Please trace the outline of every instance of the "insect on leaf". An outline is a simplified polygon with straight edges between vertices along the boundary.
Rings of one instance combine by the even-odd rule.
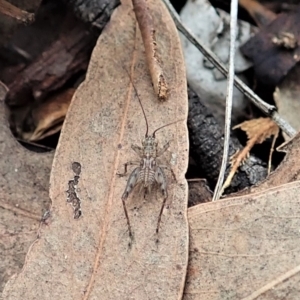
[[[182,299],[188,256],[187,187],[185,176],[188,159],[188,136],[185,122],[188,106],[184,64],[181,47],[176,28],[166,8],[160,0],[148,1],[157,35],[157,45],[164,60],[164,72],[167,77],[170,90],[170,97],[168,101],[159,102],[151,84],[151,79],[146,62],[143,43],[130,0],[125,0],[115,11],[109,23],[101,35],[92,55],[86,79],[75,93],[62,130],[58,147],[56,151],[50,181],[51,188],[50,195],[52,201],[51,216],[48,226],[44,226],[39,233],[39,238],[28,253],[23,271],[6,285],[4,299],[108,299]],[[130,145],[139,144],[141,139],[145,134],[145,121],[139,103],[127,74],[122,65],[131,73],[149,121],[149,134],[161,126],[174,121],[183,120],[156,133],[160,147],[172,139],[170,150],[178,158],[173,168],[176,178],[176,183],[166,171],[169,180],[167,206],[163,213],[159,234],[159,244],[155,230],[162,203],[161,193],[152,192],[146,200],[139,196],[138,189],[132,192],[126,203],[134,235],[132,247],[128,247],[128,230],[121,200],[127,180],[126,176],[120,179],[117,175],[125,162],[138,159]]]

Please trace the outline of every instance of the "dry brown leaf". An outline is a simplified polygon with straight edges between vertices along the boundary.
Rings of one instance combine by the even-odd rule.
[[[241,163],[244,161],[254,145],[259,144],[263,142],[268,138],[273,135],[274,136],[273,141],[270,152],[269,161],[269,173],[271,168],[271,161],[274,145],[279,133],[279,128],[273,120],[269,118],[259,118],[248,121],[242,123],[232,128],[235,129],[239,128],[246,132],[248,139],[246,146],[239,152],[234,155],[231,159],[231,164],[232,166],[230,172],[227,177],[223,185],[222,190],[224,191],[231,183],[233,177]]]
[[[262,190],[288,183],[295,181],[300,180],[300,159],[299,161],[300,153],[300,134],[298,133],[294,138],[286,142],[280,146],[276,149],[277,151],[286,152],[286,154],[283,160],[280,165],[276,168],[275,172],[271,173],[269,177],[257,187],[253,187],[247,192],[253,192],[262,191]]]
[[[31,117],[31,121],[35,126],[33,132],[24,132],[22,138],[33,142],[37,141],[54,134],[61,130],[62,125],[66,114],[68,110],[72,97],[76,89],[70,88],[65,91],[50,98],[32,111],[30,113]]]
[[[300,229],[300,181],[273,188],[254,194],[222,200],[215,202],[198,205],[189,209],[188,214],[190,230],[190,242],[189,263],[184,298],[185,300],[200,299],[212,300],[219,299],[237,300],[242,299],[262,299],[266,300],[281,299],[298,299],[300,292],[300,258],[299,253]]]
[[[263,142],[268,138],[273,135],[279,134],[278,133],[279,129],[272,119],[268,118],[257,118],[259,119],[255,119],[248,121],[246,121],[240,124],[233,127],[233,129],[237,129],[239,128],[246,132],[248,139],[248,141],[247,145],[250,144],[254,143],[255,144],[259,144]]]
[[[218,202],[195,206],[189,209],[190,241],[189,264],[184,299],[258,299],[298,299],[299,293],[298,286],[300,266],[299,259],[299,214],[299,194],[300,182],[294,180],[299,180],[300,160],[300,133],[291,140],[282,145],[277,149],[287,153],[283,161],[277,169],[260,185],[247,190],[247,195],[222,200]]]
[[[127,201],[130,219],[135,238],[131,248],[127,248],[129,240],[121,199],[126,183],[126,178],[117,178],[116,173],[122,171],[124,163],[137,158],[129,147],[133,143],[138,143],[145,133],[145,124],[140,107],[124,68],[131,71],[132,76],[149,120],[150,132],[168,122],[187,119],[187,95],[184,64],[180,44],[175,25],[161,1],[149,1],[153,14],[163,58],[167,62],[164,70],[170,86],[170,101],[159,103],[153,90],[145,58],[144,49],[130,1],[128,0],[118,7],[99,39],[93,53],[86,79],[76,93],[64,124],[52,169],[50,194],[52,201],[51,218],[48,227],[41,230],[41,237],[32,247],[28,255],[23,271],[6,285],[4,293],[6,299],[181,299],[185,281],[188,253],[188,231],[186,214],[187,200],[187,184],[185,179],[188,157],[188,138],[185,121],[181,121],[158,132],[157,137],[161,145],[172,139],[170,150],[177,161],[173,168],[178,182],[173,181],[168,173],[169,189],[168,208],[164,210],[158,245],[156,241],[155,227],[162,201],[160,191],[153,191],[145,201],[136,189]],[[67,202],[66,189],[72,180],[71,186],[75,192],[83,215],[74,221],[74,210]],[[79,169],[74,172],[74,161],[81,169],[77,185],[74,178]]]
[[[26,254],[31,244],[36,240],[39,226],[44,211],[49,208],[50,202],[48,191],[51,166],[53,157],[53,153],[41,154],[31,152],[23,148],[13,137],[8,127],[5,115],[4,103],[0,101],[0,186],[0,287],[0,294],[8,278],[15,273],[20,271],[24,263]],[[3,94],[1,90],[0,95]]]

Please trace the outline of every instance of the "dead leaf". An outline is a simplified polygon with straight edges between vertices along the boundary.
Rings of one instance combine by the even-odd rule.
[[[189,209],[188,214],[190,230],[190,241],[189,264],[184,295],[183,299],[205,299],[209,300],[216,299],[298,299],[300,292],[299,286],[300,274],[300,258],[299,253],[300,233],[299,229],[300,225],[300,198],[299,194],[300,182],[295,182],[241,197],[228,198],[224,200],[198,205]]]
[[[49,208],[50,202],[48,191],[50,171],[53,157],[53,153],[38,154],[24,149],[13,137],[9,129],[5,115],[4,103],[0,101],[0,156],[2,159],[0,161],[0,233],[0,290],[1,292],[7,280],[15,273],[21,270],[25,260],[25,256],[31,244],[36,240],[41,218],[45,210]]]
[[[252,148],[255,144],[259,144],[263,142],[268,138],[273,135],[274,136],[270,152],[269,161],[269,167],[268,169],[270,173],[271,167],[271,161],[274,145],[279,133],[279,128],[273,120],[269,118],[260,118],[247,121],[233,127],[233,129],[237,129],[239,128],[246,132],[248,139],[246,146],[239,152],[234,155],[231,159],[231,163],[232,167],[223,185],[222,190],[224,191],[231,183],[232,179],[238,168],[241,164],[246,158],[249,154]]]
[[[300,153],[300,134],[298,133],[294,138],[286,142],[276,149],[278,150],[276,151],[287,152],[283,160],[273,173],[271,173],[269,177],[257,187],[253,187],[247,192],[253,192],[262,191],[262,190],[299,180],[300,180],[300,165],[299,161]]]
[[[173,168],[178,182],[173,182],[168,173],[169,189],[168,208],[164,211],[158,244],[156,244],[155,228],[162,201],[161,193],[153,191],[145,201],[136,189],[126,202],[134,234],[133,248],[128,248],[128,233],[121,200],[127,178],[117,178],[116,173],[122,170],[125,162],[136,158],[129,145],[138,143],[145,133],[145,124],[140,107],[124,68],[131,71],[132,77],[142,101],[149,120],[150,132],[171,121],[187,119],[187,95],[184,63],[176,28],[164,5],[158,0],[148,2],[153,15],[158,38],[165,63],[164,70],[169,83],[171,101],[159,103],[153,90],[145,59],[144,49],[130,1],[128,0],[116,9],[110,22],[102,33],[94,50],[85,82],[77,90],[63,127],[52,170],[50,195],[53,203],[51,211],[51,221],[47,228],[42,228],[40,238],[32,247],[28,255],[23,271],[6,285],[4,293],[5,299],[109,299],[181,299],[185,281],[188,253],[188,231],[186,214],[187,200],[187,184],[185,179],[188,157],[188,138],[185,120],[163,129],[156,134],[161,145],[172,139],[170,150],[177,161]],[[74,179],[75,174],[71,167],[74,161],[82,167],[75,191],[80,201],[82,216],[74,221],[74,209],[68,204],[66,192],[69,182]]]
[[[300,49],[299,45],[300,41],[299,27],[300,13],[300,4],[293,12],[280,14],[274,21],[264,28],[244,45],[241,48],[244,55],[253,61],[255,72],[258,80],[268,85],[277,85],[284,77],[300,60]],[[274,38],[281,39],[283,34],[293,35],[297,46],[293,49],[283,47],[274,42]]]
[[[30,117],[26,119],[30,121],[34,126],[33,131],[29,132],[23,132],[22,138],[33,142],[37,141],[54,134],[61,130],[62,125],[69,107],[72,97],[76,89],[70,88],[61,93],[55,95],[51,97],[46,101],[42,103],[37,107],[30,112]]]
[[[233,129],[237,129],[239,128],[246,132],[248,139],[247,145],[252,144],[259,144],[263,142],[268,138],[273,135],[277,135],[279,131],[279,129],[272,119],[268,118],[257,118],[259,119],[255,119],[248,121],[246,121],[240,124],[233,127]]]

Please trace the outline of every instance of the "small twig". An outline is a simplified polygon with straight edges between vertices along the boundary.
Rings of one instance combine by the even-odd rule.
[[[223,190],[222,189],[225,173],[227,165],[229,145],[231,126],[232,102],[233,95],[234,77],[234,68],[235,46],[236,36],[237,18],[238,4],[238,0],[231,0],[230,21],[230,38],[229,61],[229,67],[227,87],[226,107],[225,114],[225,121],[224,140],[224,144],[222,162],[217,183],[215,188],[213,197],[212,201],[218,200],[221,196]]]
[[[147,63],[149,68],[152,81],[155,92],[159,100],[163,101],[167,100],[168,94],[168,86],[162,68],[162,64],[161,59],[158,52],[156,38],[156,34],[153,21],[151,16],[150,11],[145,0],[132,0],[133,5],[136,17],[141,33],[144,45],[146,55]]]
[[[29,13],[23,10],[22,10],[8,2],[4,0],[0,0],[0,13],[1,13],[8,16],[13,18],[16,19],[16,20],[26,24],[31,23],[34,21],[34,15],[33,13]]]
[[[190,88],[188,89],[189,103],[188,123],[190,146],[190,154],[193,158],[197,166],[198,175],[207,179],[210,186],[215,186],[218,179],[223,155],[223,143],[224,137],[223,130],[217,122],[210,110],[203,105],[200,98]],[[267,172],[265,164],[259,159],[251,154],[246,164],[239,168],[232,181],[230,186],[226,191],[226,193],[231,193],[236,192],[259,182],[266,178]],[[230,138],[229,152],[229,156],[232,156],[243,147],[233,133]],[[230,169],[228,164],[225,176],[229,174]]]
[[[278,137],[279,131],[279,129],[277,133],[277,134],[273,136],[273,138],[270,151],[269,155],[268,164],[268,174],[269,176],[271,172],[272,162],[272,157],[274,150],[275,143]]]
[[[295,136],[297,132],[290,124],[280,117],[276,111],[276,107],[265,102],[257,95],[245,84],[237,77],[235,75],[234,80],[234,85],[251,101],[264,113],[272,119],[289,137]],[[206,47],[192,34],[188,31],[182,23],[179,16],[170,3],[169,0],[162,0],[167,7],[175,23],[177,28],[192,44],[196,46],[199,51],[225,76],[228,77],[228,70],[218,58],[210,49]]]

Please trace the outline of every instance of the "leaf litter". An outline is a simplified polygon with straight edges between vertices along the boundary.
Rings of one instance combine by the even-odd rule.
[[[149,268],[141,268],[143,283],[139,282],[140,276],[130,282],[131,290],[119,283],[116,278],[134,277],[123,271],[119,274],[111,265],[123,265],[130,272],[136,265],[141,266],[140,252],[149,247],[152,252],[159,252],[161,245],[151,248],[154,244],[144,242],[143,237],[135,240],[132,249],[125,248],[126,234],[125,221],[121,230],[119,224],[124,218],[120,212],[112,212],[116,203],[120,206],[120,197],[115,197],[118,190],[121,194],[127,180],[114,179],[111,170],[119,171],[127,156],[131,159],[129,147],[131,143],[137,143],[136,136],[143,136],[143,120],[136,121],[131,117],[126,124],[125,117],[118,122],[113,110],[124,109],[123,105],[113,93],[117,90],[116,94],[120,98],[124,97],[124,89],[129,93],[130,87],[122,82],[126,79],[126,74],[122,73],[122,80],[116,75],[113,83],[106,78],[108,72],[113,73],[113,63],[108,67],[103,61],[105,54],[96,54],[99,50],[95,49],[94,55],[97,59],[92,60],[87,80],[76,94],[67,122],[63,131],[64,135],[59,145],[51,181],[53,206],[49,223],[51,228],[41,228],[42,240],[36,243],[30,253],[24,271],[7,285],[6,295],[16,295],[11,284],[19,284],[25,282],[33,287],[31,292],[36,293],[36,281],[40,284],[37,289],[42,286],[38,279],[51,275],[50,287],[44,297],[52,298],[55,282],[59,289],[65,284],[68,299],[80,293],[85,300],[104,291],[106,298],[115,295],[139,297],[141,285],[145,295],[151,298],[153,289],[159,289],[163,284],[172,291],[167,277],[157,276],[164,283],[157,283],[154,270],[146,272]],[[261,296],[265,299],[272,299],[280,293],[284,295],[296,284],[298,268],[290,263],[295,251],[289,250],[285,253],[280,247],[292,247],[292,242],[276,244],[278,252],[271,253],[267,248],[266,239],[270,237],[270,246],[274,240],[286,239],[286,232],[293,233],[294,224],[284,223],[290,213],[295,211],[293,205],[298,205],[297,195],[298,183],[277,186],[297,179],[299,171],[298,161],[299,135],[280,148],[287,149],[288,154],[278,169],[259,187],[249,189],[258,193],[236,198],[226,199],[215,204],[210,203],[190,209],[189,216],[191,227],[190,263],[184,299],[199,299],[200,295],[206,299],[223,299],[225,295],[231,299],[239,299],[243,297],[250,299]],[[144,200],[136,191],[127,201],[137,227],[136,236],[140,235],[140,227],[146,227],[142,235],[147,235],[148,226],[144,226],[141,219],[157,215],[148,207],[155,202],[160,203],[159,193]],[[149,84],[148,68],[144,68],[146,63],[136,47],[141,41],[141,36],[135,37],[135,52],[129,67],[124,57],[124,65],[133,71],[135,78],[142,78]],[[146,106],[151,116],[150,125],[155,129],[164,122],[165,117],[157,121],[157,113],[161,108],[156,109],[149,107],[153,93],[138,79],[138,89],[143,96],[142,101],[147,101]],[[74,221],[74,214],[63,191],[72,180],[75,182],[72,190],[84,214]],[[84,99],[94,99],[100,93],[99,107],[91,105],[86,111],[90,118],[89,123],[85,116],[78,113]],[[98,203],[101,207],[97,207],[98,195],[105,195],[105,188],[111,188],[114,184],[117,190],[111,195],[106,205]],[[133,104],[136,100],[132,94],[127,98],[125,113],[130,114],[131,106],[135,106],[133,116],[140,116],[139,107]],[[110,149],[110,155],[105,155],[106,146],[111,142],[122,151],[122,159]],[[260,250],[264,251],[273,258],[279,258],[280,264],[260,254],[253,254],[256,250],[256,243],[262,243]],[[117,243],[121,243],[128,252],[116,258],[114,249]],[[111,135],[117,127],[120,133],[119,139],[107,139],[108,133],[100,129],[109,128]],[[105,157],[99,165],[94,155],[85,156],[91,145],[99,157]],[[243,273],[244,266],[254,269],[258,279],[253,281],[253,276],[247,280],[249,273]],[[79,180],[75,181],[74,170],[70,167],[75,164],[83,168]],[[168,135],[174,135],[174,129],[170,128],[161,134],[162,143],[168,141]],[[256,136],[252,135],[247,146],[265,139],[264,134]],[[102,78],[96,83],[100,86],[86,93],[82,92],[89,84],[96,86],[93,79]],[[93,227],[96,222],[96,228],[103,228],[102,244]],[[112,106],[111,110],[107,109],[107,100],[112,98],[120,107]],[[82,282],[87,282],[86,278],[90,278],[90,284],[86,288],[74,287],[73,283],[83,286]],[[147,262],[149,267],[158,258],[151,255]],[[113,32],[117,36],[110,23],[106,29],[106,34]],[[164,215],[163,227],[168,226],[169,218]],[[134,132],[133,137],[127,137],[124,129]],[[67,274],[69,280],[61,282],[61,274]],[[99,43],[108,41],[108,36],[100,37]],[[282,220],[283,223],[270,222],[270,218]],[[77,127],[83,125],[89,129],[84,132]],[[138,240],[141,240],[144,246],[137,249]],[[181,265],[175,265],[179,270],[184,267],[184,258]],[[108,81],[111,87],[109,91],[104,91]],[[149,230],[150,239],[154,240],[154,233]],[[95,141],[90,141],[90,133],[94,134]],[[233,261],[241,259],[244,254],[244,263]],[[102,76],[95,76],[98,67]],[[122,238],[115,232],[123,230]],[[89,218],[90,224],[82,224],[78,222],[85,222]],[[134,259],[128,264],[132,251]],[[171,95],[175,90],[171,81]],[[250,265],[252,261],[262,268]],[[215,224],[220,224],[221,229],[217,230]],[[114,215],[113,222],[107,214]],[[49,234],[56,230],[58,236]],[[81,142],[73,141],[80,136]],[[91,256],[96,255],[93,265]],[[295,201],[286,202],[286,197]],[[218,261],[218,256],[227,258]],[[94,178],[84,172],[93,173]],[[98,127],[95,120],[101,120]],[[104,185],[104,192],[98,192]],[[297,241],[298,236],[294,234],[293,238]],[[187,241],[180,249],[186,248]],[[83,253],[84,261],[78,254]],[[168,208],[173,210],[173,202]],[[185,251],[180,250],[181,258]],[[170,180],[172,191],[174,183]],[[149,227],[156,223],[152,220]],[[61,162],[64,169],[58,167]],[[46,264],[40,263],[46,258]],[[236,263],[236,267],[232,268],[232,263]],[[94,175],[101,173],[101,178]],[[109,257],[109,262],[102,264]],[[119,90],[114,87],[117,82]],[[275,224],[278,228],[269,227]],[[116,145],[115,141],[123,141]],[[283,212],[281,217],[277,211]],[[298,222],[297,214],[294,222]],[[171,75],[166,71],[167,78]],[[112,175],[107,180],[107,174]],[[48,259],[48,253],[53,256]],[[24,278],[28,273],[30,278]],[[100,287],[95,287],[99,281]],[[111,243],[106,244],[107,238]],[[262,258],[261,262],[255,257]],[[235,273],[230,276],[232,269]],[[167,71],[171,67],[167,64]],[[47,253],[46,246],[50,246]],[[53,257],[59,260],[58,264]],[[284,42],[285,36],[280,41]],[[94,111],[99,111],[95,116]],[[117,222],[117,227],[112,229]],[[109,122],[113,116],[113,122]],[[119,191],[120,181],[122,185]],[[38,253],[42,248],[42,254]],[[277,265],[273,269],[272,264]],[[274,35],[272,41],[274,45]],[[67,222],[62,222],[59,218]],[[66,246],[67,241],[70,245]],[[223,282],[224,277],[227,281]]]
[[[234,197],[190,208],[188,212],[190,229],[190,241],[189,264],[185,289],[184,299],[233,299],[297,299],[300,293],[299,286],[300,274],[299,270],[300,260],[299,251],[300,233],[298,229],[300,225],[300,200],[299,193],[300,183],[298,181],[238,197]]]
[[[240,151],[234,154],[231,158],[231,169],[223,185],[222,190],[224,191],[231,183],[232,179],[236,172],[238,168],[246,159],[254,145],[263,143],[265,140],[271,136],[273,136],[273,140],[270,151],[268,173],[270,173],[271,167],[272,156],[274,145],[279,133],[279,128],[272,119],[268,118],[259,118],[257,119],[253,119],[242,123],[232,128],[237,129],[239,128],[246,132],[248,139],[246,146]]]
[[[154,22],[157,29],[157,42],[165,62],[164,67],[169,86],[169,101],[159,103],[152,87],[142,42],[130,1],[125,1],[116,10],[110,22],[100,37],[93,53],[86,79],[76,92],[66,118],[52,168],[50,195],[52,202],[50,225],[41,229],[39,239],[31,248],[22,272],[11,280],[6,286],[4,293],[5,299],[33,299],[37,298],[78,299],[148,299],[181,299],[185,281],[188,253],[188,231],[186,214],[187,202],[187,184],[184,175],[187,167],[188,151],[188,140],[185,122],[179,122],[160,131],[157,136],[161,145],[172,139],[170,150],[177,158],[177,162],[173,169],[176,176],[176,183],[168,174],[169,196],[162,219],[158,244],[155,229],[162,199],[159,193],[154,190],[145,200],[135,190],[127,202],[134,233],[134,243],[128,248],[128,234],[121,200],[121,196],[126,184],[126,178],[118,178],[116,173],[122,170],[123,164],[135,158],[134,154],[130,150],[130,145],[139,141],[144,134],[145,124],[140,107],[131,87],[130,80],[120,64],[132,72],[132,76],[148,117],[151,131],[169,122],[186,119],[187,115],[187,96],[184,64],[177,31],[165,7],[158,1],[148,1],[151,12],[156,15]],[[72,190],[80,200],[81,216],[75,220],[73,208],[68,204],[66,192],[69,181],[75,179],[71,166],[75,161],[81,168],[80,178]],[[172,61],[166,58],[172,55]]]

